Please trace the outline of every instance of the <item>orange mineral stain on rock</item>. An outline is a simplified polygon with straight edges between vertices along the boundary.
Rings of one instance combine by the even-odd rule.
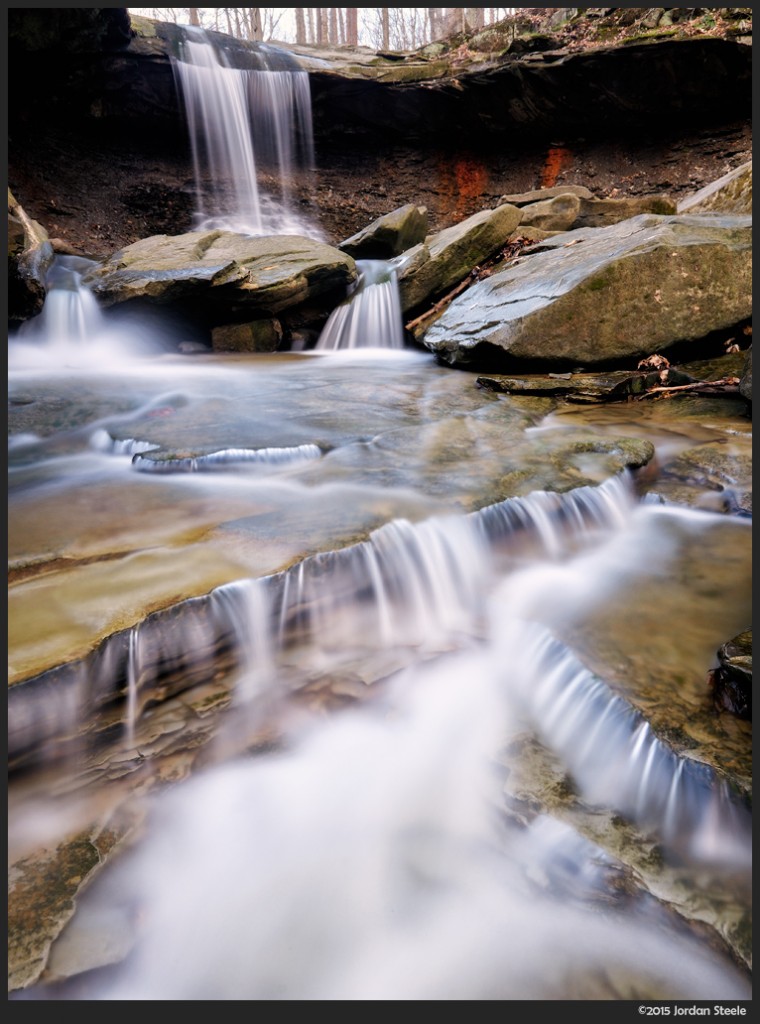
[[[451,161],[442,161],[439,166],[439,185],[445,204],[445,213],[456,220],[460,220],[481,208],[481,196],[488,190],[489,173],[484,164],[472,156],[457,156]]]
[[[572,154],[570,150],[564,147],[551,147],[547,153],[544,165],[541,174],[539,188],[549,188],[555,185],[560,171],[566,168],[572,162]]]

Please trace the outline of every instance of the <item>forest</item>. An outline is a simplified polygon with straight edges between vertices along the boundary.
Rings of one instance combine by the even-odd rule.
[[[377,48],[405,50],[412,49],[459,32],[475,31],[497,22],[516,10],[512,8],[221,8],[129,8],[132,13],[160,20],[198,26],[210,30],[226,33],[237,38],[253,41],[279,40],[304,45],[368,46]],[[541,9],[545,15],[550,9]]]

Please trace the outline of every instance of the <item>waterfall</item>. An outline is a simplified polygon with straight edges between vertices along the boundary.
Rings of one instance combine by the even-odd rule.
[[[44,279],[46,293],[41,313],[23,323],[13,337],[9,338],[9,369],[106,369],[158,351],[161,343],[156,340],[156,329],[151,333],[141,330],[139,323],[134,319],[127,325],[117,315],[110,317],[104,314],[94,294],[82,281],[89,269],[96,265],[94,261],[79,257],[56,255]]]
[[[396,269],[391,262],[376,260],[356,260],[358,277],[347,298],[333,310],[324,326],[316,345],[316,350],[337,350],[369,348],[400,349],[404,347],[404,331]]]
[[[309,77],[285,51],[263,44],[252,47],[247,57],[257,65],[246,70],[231,66],[225,53],[213,45],[204,30],[188,28],[181,43],[180,58],[172,62],[187,121],[193,158],[196,190],[196,228],[203,229],[218,228],[251,235],[286,233],[315,233],[295,214],[291,195],[296,172],[309,173],[314,165]],[[265,190],[260,180],[266,174],[271,187]]]

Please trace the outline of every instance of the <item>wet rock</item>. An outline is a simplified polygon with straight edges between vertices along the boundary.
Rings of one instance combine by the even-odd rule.
[[[8,318],[11,323],[23,321],[41,311],[46,292],[44,278],[54,256],[54,251],[44,228],[36,221],[30,218],[8,188]]]
[[[555,369],[574,365],[597,366],[624,358],[638,358],[663,351],[676,342],[698,340],[713,331],[731,327],[751,315],[751,218],[742,217],[659,216],[644,214],[605,228],[577,229],[542,241],[542,250],[476,283],[455,299],[420,339],[443,363],[505,370],[518,359],[552,363]]]
[[[76,894],[101,868],[112,848],[125,839],[125,834],[97,827],[91,832],[68,837],[54,849],[42,848],[14,862],[9,878],[8,927],[9,990],[26,987],[39,978],[46,966],[51,946],[76,911]],[[39,898],[41,889],[45,899]]]
[[[594,374],[576,373],[559,373],[515,375],[502,375],[478,376],[477,385],[487,390],[512,394],[546,394],[565,397],[573,401],[623,401],[631,396],[644,394],[648,389],[658,386],[677,386],[695,381],[694,376],[669,368],[663,372],[615,371]]]
[[[365,228],[339,244],[338,248],[356,259],[369,259],[388,260],[402,253],[425,240],[428,232],[428,213],[426,208],[409,203],[390,213],[378,218]]]
[[[277,350],[282,340],[283,332],[280,322],[275,319],[253,321],[246,324],[237,324],[215,327],[212,331],[212,346],[215,351],[254,352],[273,352]]]
[[[353,258],[331,246],[300,236],[253,237],[214,230],[193,232],[176,236],[158,235],[137,242],[115,253],[89,272],[84,280],[104,306],[138,299],[159,304],[181,302],[191,309],[203,308],[211,318],[224,316],[227,324],[231,313],[241,315],[247,310],[257,310],[270,315],[300,304],[313,297],[343,290],[357,276]]]
[[[683,489],[693,488],[698,496],[693,503],[708,510],[737,514],[752,515],[752,469],[751,448],[733,443],[729,437],[718,437],[715,441],[689,448],[662,466],[663,480],[660,486],[663,494],[667,495],[673,482],[681,486],[680,494],[686,493]],[[706,490],[715,496],[712,502],[707,500]]]
[[[413,247],[397,265],[402,310],[409,311],[467,277],[476,265],[496,252],[520,223],[521,214],[518,208],[509,204],[503,204],[494,209],[482,211],[455,225],[430,236],[418,247]]]
[[[712,691],[714,703],[719,710],[726,710],[740,718],[751,720],[752,714],[752,630],[748,629],[721,646],[717,653],[719,666],[708,673],[708,681]]]

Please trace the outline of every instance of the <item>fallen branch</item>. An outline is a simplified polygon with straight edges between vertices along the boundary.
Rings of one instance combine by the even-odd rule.
[[[635,397],[640,400],[651,397],[656,399],[670,397],[677,393],[689,392],[699,394],[732,394],[738,392],[739,378],[735,376],[728,376],[715,381],[699,381],[687,384],[670,386],[664,385],[649,388],[642,394]]]
[[[494,255],[473,268],[466,277],[449,292],[432,305],[429,309],[404,325],[409,332],[425,321],[433,317],[438,313],[459,294],[472,284],[489,276],[493,273],[496,266],[508,259],[514,259],[528,246],[536,244],[536,240],[526,236],[520,236],[505,245]]]
[[[406,329],[410,331],[417,326],[435,315],[443,308],[454,298],[472,284],[471,276],[468,276],[429,309],[418,317],[406,324]]]

